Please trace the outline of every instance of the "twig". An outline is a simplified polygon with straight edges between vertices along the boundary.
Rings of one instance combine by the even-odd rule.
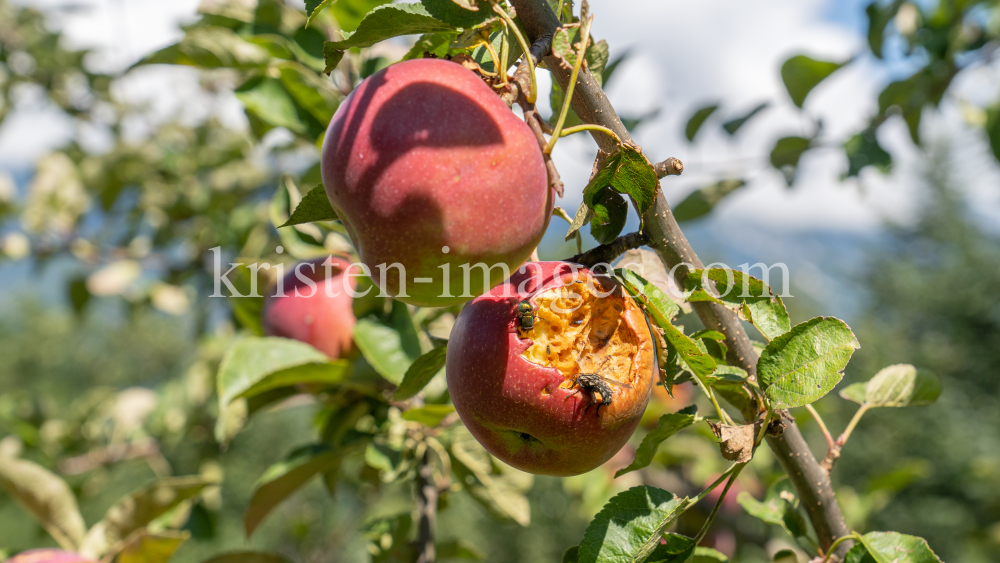
[[[843,433],[831,444],[827,454],[820,464],[828,474],[831,471],[836,461],[840,457],[842,449],[861,418],[867,411],[869,407],[863,404],[856,412]]]
[[[614,132],[607,128],[599,125],[587,124],[584,124],[566,128],[561,131],[560,137],[564,137],[571,134],[585,130],[598,131],[610,136],[620,143],[620,140]]]
[[[828,444],[829,449],[833,449],[836,445],[834,440],[825,423],[820,415],[811,404],[807,404],[805,407],[815,420],[820,428]]]
[[[105,447],[92,450],[84,454],[66,459],[60,462],[59,466],[60,472],[66,475],[79,475],[95,469],[122,461],[141,458],[145,458],[151,467],[158,476],[165,476],[170,474],[170,466],[161,453],[157,441],[150,439],[141,441],[112,444]]]
[[[729,478],[728,482],[719,497],[708,518],[695,538],[694,543],[696,545],[704,538],[721,507],[726,496],[739,474],[747,464],[743,463],[736,466]]]
[[[684,165],[678,158],[670,157],[663,161],[653,165],[654,170],[659,178],[672,175],[681,175],[684,170]]]
[[[636,249],[647,244],[647,238],[643,231],[639,231],[624,235],[619,237],[610,243],[598,246],[588,251],[568,259],[566,261],[580,264],[589,268],[599,264],[609,264],[628,250]]]
[[[544,149],[545,154],[551,154],[552,151],[558,139],[572,102],[575,86],[584,61],[589,38],[590,28],[593,20],[592,16],[586,19],[581,23],[580,38],[580,47],[578,51],[576,61],[573,67],[568,84],[565,89],[565,98],[556,123],[553,133]]]
[[[432,563],[436,560],[435,543],[435,532],[437,505],[439,492],[433,478],[433,473],[429,458],[430,449],[428,446],[421,457],[416,479],[416,510],[418,517],[418,525],[416,545],[418,555],[417,563]]]
[[[788,420],[781,435],[768,434],[766,439],[790,478],[807,512],[823,548],[828,549],[835,540],[850,533],[829,483],[828,476],[813,456],[795,423]],[[644,229],[649,237],[649,244],[682,287],[689,272],[703,265],[680,228],[661,190],[652,207],[643,215]],[[725,307],[709,302],[694,302],[692,307],[707,329],[719,331],[726,336],[728,362],[744,369],[751,376],[755,376],[758,356],[738,317]],[[631,137],[605,94],[590,72],[585,69],[574,82],[577,87],[571,101],[573,109],[583,122],[601,125],[614,131],[623,141],[631,142]],[[562,24],[545,0],[510,0],[530,37],[535,38],[554,33]],[[561,66],[555,57],[547,56],[544,61],[555,81],[567,92],[570,82],[569,71]],[[617,144],[610,137],[597,133],[593,137],[602,150],[612,153]],[[848,540],[836,547],[836,557],[841,560],[851,546]]]

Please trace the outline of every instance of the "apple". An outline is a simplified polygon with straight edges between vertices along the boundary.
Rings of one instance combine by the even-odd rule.
[[[653,339],[645,315],[613,278],[597,275],[578,265],[562,262],[528,262],[508,280],[467,304],[456,320],[447,349],[446,370],[449,391],[458,414],[473,435],[492,454],[507,464],[531,473],[561,476],[580,474],[602,465],[623,447],[639,423],[651,394],[656,371]],[[582,374],[599,374],[606,390],[580,389],[576,379]],[[532,305],[534,320],[532,330],[523,330],[517,307],[523,299]]]
[[[421,59],[395,63],[364,80],[339,106],[324,137],[321,161],[322,179],[332,207],[336,210],[374,282],[400,301],[419,306],[448,306],[464,302],[496,285],[527,260],[542,238],[551,215],[553,198],[538,141],[532,132],[477,75],[458,64],[441,59]]]
[[[96,563],[91,560],[84,557],[78,554],[57,549],[49,548],[39,548],[25,551],[11,557],[4,562],[7,563]]]
[[[299,263],[281,280],[281,287],[273,286],[266,293],[262,316],[263,329],[266,335],[285,337],[308,343],[333,359],[342,358],[352,350],[352,334],[356,320],[353,310],[353,298],[347,289],[354,289],[356,280],[343,276],[351,261],[344,256],[331,256],[308,262]]]

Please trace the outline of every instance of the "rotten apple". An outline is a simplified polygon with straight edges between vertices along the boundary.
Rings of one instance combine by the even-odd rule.
[[[553,198],[536,136],[477,75],[458,64],[446,60],[422,59],[395,63],[364,80],[339,106],[324,137],[321,165],[322,179],[332,207],[336,210],[374,282],[401,301],[420,306],[447,306],[464,302],[496,285],[527,260],[541,239],[551,215]]]
[[[581,266],[564,262],[530,262],[506,281],[466,305],[454,325],[447,352],[446,372],[450,394],[456,409],[468,429],[489,452],[510,465],[531,473],[564,476],[579,474],[600,466],[622,448],[638,425],[651,394],[655,370],[654,342],[644,314],[614,278],[594,274]],[[533,323],[518,312],[523,301],[531,305]]]
[[[356,320],[352,307],[353,299],[349,291],[354,289],[355,280],[343,274],[350,264],[348,257],[338,256],[329,257],[296,264],[282,280],[281,286],[272,286],[266,295],[262,316],[263,329],[266,335],[285,337],[301,341],[311,345],[333,359],[342,358],[351,351],[353,330]]]

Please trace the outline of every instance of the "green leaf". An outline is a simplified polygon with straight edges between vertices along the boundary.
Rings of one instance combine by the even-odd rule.
[[[290,563],[288,559],[283,555],[277,553],[253,551],[233,551],[217,555],[203,562],[204,563]]]
[[[866,385],[865,403],[873,407],[896,407],[929,405],[936,401],[942,390],[941,382],[935,374],[926,371],[918,370],[913,366],[906,364],[897,364],[881,369]]]
[[[688,195],[681,203],[674,208],[673,212],[677,221],[689,221],[706,215],[724,198],[745,185],[745,181],[741,179],[730,179],[721,181],[697,190]]]
[[[787,311],[780,296],[774,294],[768,285],[762,281],[741,271],[728,269],[714,268],[707,271],[699,269],[689,273],[686,283],[686,289],[691,292],[688,300],[693,302],[707,300],[726,306],[748,321],[769,341],[789,331],[791,327]],[[715,291],[710,294],[704,286],[704,277],[714,282]]]
[[[779,138],[770,154],[770,161],[773,166],[784,174],[786,181],[790,186],[793,183],[797,167],[800,159],[803,153],[811,147],[812,140],[803,137],[793,136]]]
[[[579,545],[568,548],[564,553],[562,559],[562,563],[579,563]]]
[[[0,487],[12,498],[22,505],[63,548],[69,551],[76,551],[85,535],[86,528],[75,498],[71,489],[61,478],[33,462],[0,454]]]
[[[696,419],[696,407],[693,405],[676,413],[671,413],[661,416],[655,429],[648,433],[643,439],[636,451],[635,459],[632,464],[616,472],[615,478],[630,472],[647,467],[651,462],[660,444],[674,434],[695,423]]]
[[[315,445],[299,448],[292,452],[285,461],[271,466],[260,478],[254,486],[254,494],[247,508],[244,518],[245,533],[248,538],[252,535],[259,525],[274,508],[316,475],[334,469],[339,465],[341,457],[338,453],[326,446]]]
[[[687,122],[685,129],[685,135],[688,141],[692,142],[706,120],[720,107],[718,103],[697,109]]]
[[[407,370],[402,381],[393,394],[393,401],[402,401],[411,398],[421,391],[430,381],[434,376],[444,368],[447,350],[447,345],[434,349],[416,359]]]
[[[95,558],[101,558],[114,546],[123,540],[142,530],[157,518],[199,495],[205,488],[214,482],[199,476],[186,476],[161,479],[121,499],[107,511],[103,519],[93,526],[88,532],[80,547],[80,553]]]
[[[659,540],[682,512],[692,503],[689,499],[677,497],[664,490],[647,486],[639,486],[620,493],[611,499],[588,526],[580,546],[580,563],[588,563],[620,561],[643,561],[660,545]]]
[[[280,73],[280,81],[299,108],[309,114],[321,125],[327,124],[331,120],[340,100],[338,94],[333,91],[329,81],[321,79],[315,72],[301,64],[294,62],[285,62],[274,66]]]
[[[484,3],[478,10],[474,11],[461,7],[452,0],[420,0],[429,15],[456,28],[470,29],[480,27],[500,17],[492,10],[488,3]]]
[[[288,226],[319,221],[334,221],[339,220],[338,215],[329,202],[324,186],[321,184],[312,189],[304,196],[287,221],[278,228]]]
[[[323,53],[325,64],[323,72],[329,75],[338,66],[346,51],[335,48],[332,42],[325,42],[323,48]]]
[[[855,402],[859,404],[864,404],[866,396],[867,386],[867,382],[860,382],[848,386],[841,390],[839,393],[842,398]]]
[[[576,235],[579,235],[578,230],[590,222],[594,215],[594,211],[585,203],[581,203],[573,219],[569,229],[564,239],[568,241]]]
[[[620,150],[606,160],[603,167],[588,184],[584,191],[584,202],[592,208],[597,197],[603,189],[609,186],[619,193],[629,196],[640,217],[651,207],[660,188],[659,180],[647,158],[634,147],[628,144],[621,146]]]
[[[896,532],[871,532],[862,536],[862,544],[854,546],[847,556],[844,563],[942,563],[923,538],[901,534]]]
[[[727,556],[720,552],[712,548],[704,547],[696,547],[694,551],[694,556],[690,563],[707,563],[718,562],[725,563],[729,561]]]
[[[404,411],[401,415],[403,419],[418,422],[430,427],[434,427],[440,424],[443,419],[455,411],[454,405],[426,405],[425,406]]]
[[[690,563],[697,547],[693,539],[674,533],[666,533],[662,538],[667,542],[657,546],[646,560],[646,563]]]
[[[397,386],[402,382],[411,364],[422,355],[419,340],[411,318],[405,304],[393,300],[391,326],[368,318],[360,318],[354,328],[354,341],[366,360],[384,378]]]
[[[437,558],[442,560],[447,559],[456,559],[482,561],[486,559],[486,555],[475,546],[464,540],[460,539],[458,540],[449,540],[435,545],[435,550]]]
[[[986,130],[992,151],[996,159],[1000,161],[1000,103],[989,108],[987,112]]]
[[[806,535],[806,526],[803,518],[798,509],[798,501],[794,494],[794,490],[791,484],[787,479],[783,479],[770,486],[763,501],[757,501],[748,491],[743,491],[738,495],[737,502],[752,516],[761,520],[766,523],[780,526],[790,535],[794,537],[802,537]]]
[[[757,364],[758,379],[763,390],[775,409],[802,406],[813,402],[828,393],[842,379],[842,372],[853,353],[860,345],[850,328],[841,320],[831,317],[818,317],[795,326],[788,332],[777,337],[766,346]]]
[[[305,25],[307,27],[309,26],[315,16],[321,11],[337,0],[305,0],[307,19]]]
[[[270,62],[270,53],[264,47],[248,42],[231,29],[218,26],[204,26],[190,30],[179,43],[172,45],[148,55],[138,62],[135,66],[154,64],[172,64],[194,66],[202,68],[232,68],[243,69],[264,67]]]
[[[455,429],[450,450],[455,474],[465,491],[495,517],[505,520],[512,520],[525,527],[530,524],[530,505],[524,493],[531,489],[533,479],[531,475],[504,465],[496,466],[491,456],[463,426]]]
[[[591,235],[601,244],[606,244],[614,241],[623,230],[627,221],[628,205],[624,198],[611,188],[602,188],[589,202],[585,203],[593,212],[590,222]]]
[[[809,92],[831,74],[846,64],[817,60],[804,55],[797,55],[785,61],[781,68],[781,76],[787,90],[795,105],[801,108]]]
[[[317,137],[323,130],[322,124],[306,111],[300,107],[295,99],[288,91],[280,79],[267,76],[257,76],[242,84],[235,92],[236,96],[244,105],[247,111],[269,126],[274,127],[283,127],[297,134]]]
[[[864,131],[851,137],[843,146],[848,159],[849,167],[847,173],[841,178],[856,177],[863,168],[870,165],[875,167],[884,173],[889,172],[892,166],[892,156],[882,148],[877,140],[875,127],[870,127]]]
[[[294,340],[275,337],[246,337],[237,341],[227,352],[221,361],[217,379],[217,388],[220,405],[223,409],[236,398],[244,396],[254,388],[258,391],[276,388],[267,384],[267,377],[274,375],[279,379],[286,380],[282,371],[308,364],[328,364],[329,360],[325,355],[307,344]]]
[[[769,106],[769,102],[763,102],[751,110],[746,114],[740,117],[728,121],[723,124],[723,129],[731,136],[735,134],[745,123]]]
[[[138,530],[126,539],[122,548],[114,559],[116,563],[167,563],[179,547],[189,539],[191,534],[187,531],[165,531],[153,533],[147,530]]]
[[[333,49],[340,50],[356,47],[369,47],[377,43],[390,38],[405,35],[450,31],[456,27],[434,18],[420,3],[401,3],[399,4],[387,4],[379,6],[366,15],[355,32],[339,41],[332,41],[327,44]],[[456,6],[455,10],[462,10]]]
[[[884,32],[885,28],[895,15],[904,0],[896,0],[888,5],[882,5],[878,0],[874,0],[867,6],[866,11],[869,22],[867,34],[868,42],[872,53],[878,58],[882,59],[882,51]]]
[[[443,57],[449,53],[451,43],[457,38],[457,31],[430,33],[421,35],[407,54],[403,56],[402,60],[418,59],[423,57],[425,52],[440,58]]]
[[[670,324],[671,320],[679,313],[680,307],[661,287],[649,281],[631,269],[623,268],[617,268],[614,273],[625,282],[626,290],[634,297],[639,297],[641,305],[648,314],[652,315],[657,325]]]
[[[607,41],[602,39],[598,41],[590,43],[585,54],[585,61],[590,71],[599,85],[603,85],[603,74],[609,58],[609,47]]]

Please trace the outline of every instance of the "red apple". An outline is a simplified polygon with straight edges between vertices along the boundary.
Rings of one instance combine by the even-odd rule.
[[[13,556],[5,561],[5,563],[94,563],[94,562],[78,554],[57,549],[49,548],[39,548],[25,551]]]
[[[454,326],[447,352],[446,372],[450,394],[456,409],[468,429],[489,452],[506,463],[530,473],[564,476],[579,474],[600,466],[622,448],[638,425],[650,396],[655,374],[654,344],[645,315],[615,280],[565,262],[528,263],[504,283],[465,305]],[[584,373],[600,375],[611,397],[577,386],[575,378]],[[533,306],[534,327],[522,332],[516,306],[524,298]]]
[[[351,263],[347,257],[332,256],[298,264],[282,279],[279,296],[277,286],[270,288],[265,297],[262,322],[265,335],[286,337],[307,343],[334,359],[343,357],[351,350],[353,328],[356,322],[352,305],[354,300],[348,290],[355,288],[355,280],[342,275]]]
[[[474,72],[447,60],[423,59],[400,62],[369,76],[341,104],[330,123],[323,144],[321,170],[326,192],[375,282],[401,301],[420,306],[447,306],[467,301],[508,277],[500,267],[490,269],[488,277],[477,264],[505,266],[510,273],[526,261],[540,241],[550,218],[553,199],[540,149],[533,133]]]

